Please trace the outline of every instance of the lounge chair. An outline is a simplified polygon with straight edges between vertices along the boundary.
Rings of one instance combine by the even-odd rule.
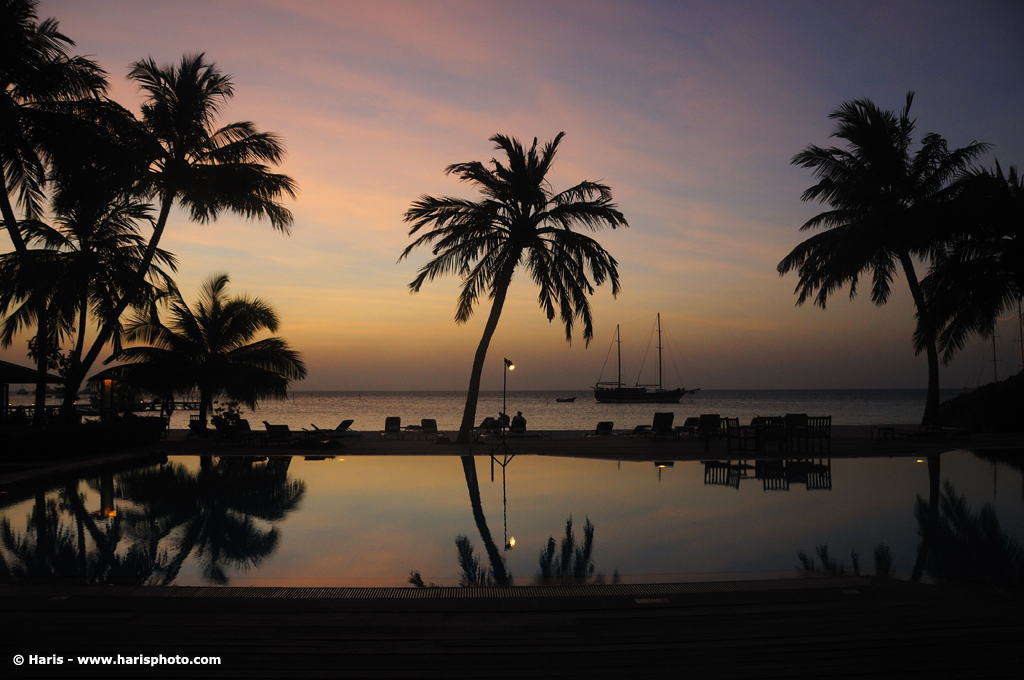
[[[421,419],[421,432],[424,437],[438,438],[440,434],[437,427],[436,419]]]
[[[691,440],[693,438],[699,425],[700,421],[700,417],[687,417],[682,426],[676,426],[677,433],[686,433]]]
[[[318,428],[315,424],[310,423],[316,436],[325,437],[329,439],[359,438],[363,435],[359,433],[351,431],[350,428],[354,421],[353,419],[347,419],[342,421],[335,429],[331,430]]]
[[[612,435],[613,427],[614,425],[613,421],[602,421],[598,423],[592,436],[608,436]]]
[[[392,438],[397,439],[401,439],[402,435],[401,424],[401,417],[387,417],[385,421],[385,426],[384,430],[381,434],[382,438],[387,439]]]
[[[215,437],[215,442],[218,449],[222,445],[231,445],[240,446],[246,444],[246,438],[242,430],[237,424],[228,422],[220,418],[216,418],[213,422],[216,430]]]
[[[641,424],[636,426],[633,430],[628,436],[646,436],[650,431],[650,426],[645,424]]]
[[[655,438],[664,437],[674,438],[676,434],[673,428],[674,412],[663,412],[661,413],[655,413],[651,429]]]
[[[292,433],[287,425],[276,425],[263,421],[266,429],[266,433],[264,441],[266,445],[273,444],[290,444],[292,441]]]

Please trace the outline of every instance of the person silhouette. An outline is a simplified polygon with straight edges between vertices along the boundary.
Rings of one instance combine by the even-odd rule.
[[[518,411],[516,416],[512,418],[511,423],[510,431],[515,432],[526,432],[526,420],[523,416],[521,411]]]

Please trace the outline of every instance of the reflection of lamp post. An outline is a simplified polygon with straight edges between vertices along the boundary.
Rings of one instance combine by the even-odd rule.
[[[663,468],[670,467],[674,467],[674,461],[655,461],[655,466],[658,471],[658,480],[660,484],[661,478],[661,473]]]

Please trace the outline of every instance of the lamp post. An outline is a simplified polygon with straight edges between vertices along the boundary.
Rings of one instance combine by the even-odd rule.
[[[515,364],[507,358],[503,358],[503,409],[501,415],[501,442],[493,447],[491,454],[491,481],[494,482],[494,463],[496,462],[504,468],[514,457],[514,454],[506,442],[507,398],[507,376],[509,372],[515,369]],[[499,461],[495,460],[495,452],[501,449],[503,455],[503,459]]]

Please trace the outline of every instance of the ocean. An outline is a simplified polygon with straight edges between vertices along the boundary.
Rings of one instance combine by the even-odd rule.
[[[862,389],[858,390],[704,390],[684,397],[680,404],[605,404],[596,402],[591,391],[508,391],[507,409],[510,416],[521,410],[530,430],[593,430],[598,421],[614,421],[616,429],[630,429],[639,424],[651,424],[655,412],[674,411],[676,422],[681,424],[686,417],[709,413],[738,418],[746,424],[752,417],[804,413],[814,416],[831,416],[834,425],[918,424],[923,416],[926,389]],[[294,430],[336,427],[343,419],[354,419],[352,429],[362,431],[383,430],[385,417],[400,416],[403,425],[418,424],[422,418],[435,418],[441,431],[456,431],[461,423],[466,393],[458,391],[295,391],[285,400],[268,400],[261,403],[255,412],[243,407],[244,415],[255,429],[262,429],[262,421],[287,425]],[[487,416],[496,416],[502,409],[502,391],[483,391],[479,398],[475,420],[477,424]],[[187,428],[189,411],[176,411],[171,420],[171,429]],[[11,394],[12,405],[32,404],[32,395]],[[942,390],[942,400],[950,399],[965,390]],[[577,397],[574,403],[559,403],[556,398]]]

